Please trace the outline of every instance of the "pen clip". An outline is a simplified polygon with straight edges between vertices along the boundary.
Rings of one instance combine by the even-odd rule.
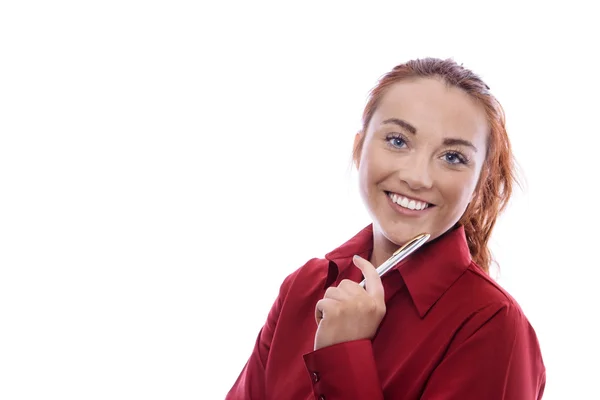
[[[424,233],[419,235],[418,235],[406,243],[397,250],[394,252],[392,256],[394,256],[408,248],[408,247],[413,245],[425,238],[425,240],[429,238],[429,234]]]

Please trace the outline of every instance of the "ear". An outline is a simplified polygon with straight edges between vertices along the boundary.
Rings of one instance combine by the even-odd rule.
[[[357,132],[354,139],[353,150],[353,160],[356,168],[358,169],[360,164],[360,160],[363,144],[364,143],[363,136],[364,136],[362,131],[358,131],[360,132]]]

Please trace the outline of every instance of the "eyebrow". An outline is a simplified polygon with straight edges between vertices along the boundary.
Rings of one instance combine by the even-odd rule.
[[[414,126],[407,122],[401,119],[397,118],[390,118],[383,121],[384,124],[389,123],[394,124],[407,130],[416,136],[417,130]],[[442,142],[447,146],[464,146],[472,148],[477,153],[477,149],[470,141],[462,139],[454,138],[447,138]]]
[[[407,122],[401,119],[395,118],[390,118],[383,121],[384,124],[388,123],[392,123],[409,131],[410,133],[415,134],[417,133],[417,129],[413,126]]]
[[[479,151],[477,149],[470,141],[462,139],[452,138],[447,138],[442,142],[447,146],[455,146],[460,145],[472,148],[475,152]]]

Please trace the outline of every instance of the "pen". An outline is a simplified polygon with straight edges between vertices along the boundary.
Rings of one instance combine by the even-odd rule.
[[[392,256],[378,267],[375,269],[380,277],[384,275],[385,273],[420,247],[430,238],[430,234],[424,233],[415,237],[402,246],[398,250],[394,252]],[[364,288],[365,286],[365,281],[364,278],[359,285]]]

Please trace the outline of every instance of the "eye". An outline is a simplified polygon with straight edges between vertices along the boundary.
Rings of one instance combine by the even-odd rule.
[[[405,139],[402,135],[398,134],[389,134],[386,138],[387,143],[391,146],[395,148],[401,148],[406,147],[406,143],[407,144]]]
[[[468,159],[463,155],[458,152],[452,151],[445,154],[444,155],[444,160],[450,164],[454,165],[461,164],[466,164],[468,163]]]

